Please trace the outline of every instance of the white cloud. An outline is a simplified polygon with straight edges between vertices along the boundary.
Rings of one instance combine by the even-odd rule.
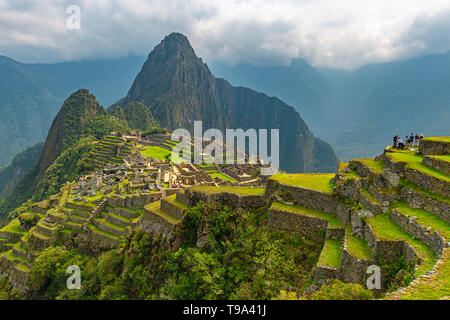
[[[166,35],[173,31],[182,32],[188,36],[196,52],[208,62],[219,61],[230,63],[246,62],[256,64],[287,64],[294,57],[304,58],[314,65],[347,68],[352,68],[368,63],[394,60],[425,53],[443,52],[449,49],[450,44],[448,37],[450,26],[449,20],[450,4],[448,0],[342,0],[291,0],[279,1],[257,0],[237,1],[185,0],[60,0],[50,1],[0,0],[0,53],[26,62],[46,62],[103,57],[112,58],[132,53],[145,55]],[[82,30],[67,30],[66,25],[66,8],[71,4],[79,5],[82,13]]]

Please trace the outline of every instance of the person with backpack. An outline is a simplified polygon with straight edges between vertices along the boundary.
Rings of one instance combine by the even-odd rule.
[[[401,138],[399,136],[398,141],[398,148],[402,150],[405,148],[405,144]]]
[[[393,139],[394,144],[393,147],[394,149],[398,148],[398,142],[399,136],[397,135],[395,135]]]
[[[417,146],[418,148],[419,144],[420,137],[418,133],[416,133],[415,138],[415,146]]]

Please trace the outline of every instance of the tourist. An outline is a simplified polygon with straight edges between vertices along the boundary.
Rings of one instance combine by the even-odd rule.
[[[411,133],[409,139],[410,148],[411,147],[415,146],[414,145],[414,135],[415,134]]]
[[[403,150],[405,148],[405,144],[401,138],[399,136],[398,141],[398,148]]]
[[[409,137],[407,136],[405,136],[405,139],[404,144],[407,149],[409,145]]]
[[[418,133],[416,133],[415,138],[415,146],[417,146],[418,148],[419,144],[420,137]]]
[[[396,148],[398,148],[398,142],[399,136],[397,135],[395,135],[393,139],[394,144],[393,146],[394,150]]]

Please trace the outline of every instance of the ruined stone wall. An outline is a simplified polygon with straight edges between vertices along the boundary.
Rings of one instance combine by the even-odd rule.
[[[422,140],[419,146],[419,153],[423,154],[424,155],[443,155],[450,154],[450,144],[449,142],[437,141],[426,140]]]
[[[435,169],[448,175],[450,175],[450,162],[443,160],[427,156],[424,156],[422,162],[423,164],[427,166]]]
[[[429,212],[433,213],[448,222],[450,222],[450,204],[445,202],[440,201],[427,197],[421,193],[405,187],[401,191],[401,198],[409,203],[409,205],[413,208],[425,210]]]
[[[384,160],[386,166],[401,176],[403,176],[409,181],[410,181],[421,188],[440,195],[446,197],[450,197],[450,183],[446,181],[435,178],[424,173],[423,172],[408,168],[405,167],[406,163],[404,162],[396,162],[392,161],[389,157],[385,155]]]
[[[344,204],[340,202],[338,196],[319,191],[289,185],[285,185],[273,180],[269,179],[266,184],[266,188],[265,195],[266,199],[270,199],[277,192],[285,201],[293,201],[308,208],[332,214],[337,218],[345,225],[349,220],[351,212],[351,209],[347,208]]]
[[[417,218],[411,217],[411,218],[401,214],[393,209],[391,212],[391,217],[393,221],[409,234],[423,242],[432,249],[435,253],[441,254],[446,246],[446,242],[444,238],[435,231],[427,230],[424,226],[417,223]]]
[[[328,227],[328,222],[324,220],[320,219],[297,214],[290,212],[275,210],[270,210],[268,217],[268,226],[272,228],[299,233],[307,237],[316,241],[323,241],[325,240]]]
[[[366,272],[368,267],[373,264],[373,261],[369,261],[364,259],[358,259],[349,253],[345,246],[342,253],[341,263],[339,273],[339,279],[345,282],[354,283],[358,283],[364,286],[366,285],[367,276]]]
[[[228,206],[233,208],[250,209],[257,209],[265,206],[266,202],[263,195],[240,195],[232,193],[226,192],[219,192],[210,194],[206,194],[195,190],[185,189],[185,196],[189,198],[189,203],[194,207],[199,201],[208,202],[217,202]]]

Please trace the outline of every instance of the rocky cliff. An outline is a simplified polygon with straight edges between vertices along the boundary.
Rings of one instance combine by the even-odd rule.
[[[141,102],[148,106],[155,119],[170,130],[181,128],[193,129],[194,120],[203,120],[203,128],[233,129],[240,128],[245,130],[251,128],[280,129],[280,163],[283,170],[294,172],[315,172],[320,171],[335,172],[337,164],[337,158],[332,148],[326,143],[314,137],[303,120],[293,107],[287,105],[279,99],[259,93],[247,88],[234,87],[225,80],[215,78],[201,58],[197,57],[187,38],[183,34],[173,33],[168,36],[151,52],[121,105],[126,105],[132,102]]]

